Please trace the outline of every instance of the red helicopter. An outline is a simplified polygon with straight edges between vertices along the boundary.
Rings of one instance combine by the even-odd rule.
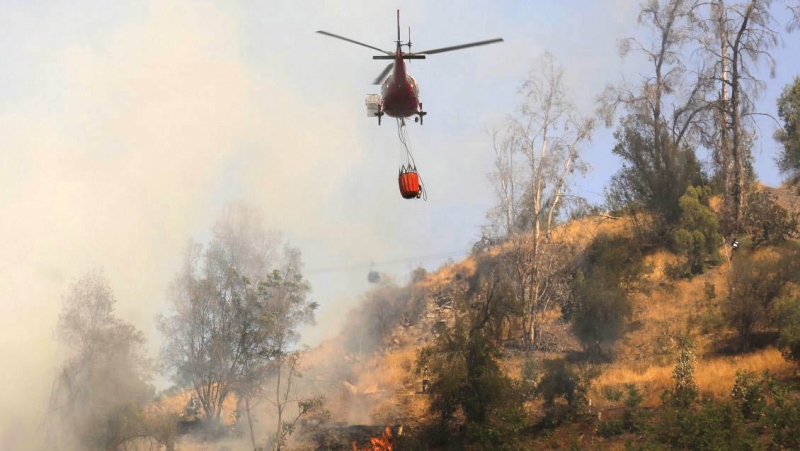
[[[400,39],[400,22],[398,9],[397,14],[397,46],[394,52],[388,51],[325,31],[316,31],[318,33],[366,47],[383,53],[386,55],[373,56],[373,60],[393,60],[372,83],[376,85],[383,83],[380,96],[376,95],[367,95],[368,116],[372,117],[377,116],[379,125],[384,114],[397,118],[404,118],[415,116],[415,122],[420,122],[427,113],[422,110],[422,104],[419,100],[419,91],[417,81],[408,73],[404,60],[419,59],[425,59],[429,55],[478,46],[502,42],[503,38],[498,38],[419,52],[411,52],[410,27],[408,43],[403,43]],[[403,46],[408,47],[408,52],[401,51]],[[394,69],[392,75],[386,78],[391,70]]]

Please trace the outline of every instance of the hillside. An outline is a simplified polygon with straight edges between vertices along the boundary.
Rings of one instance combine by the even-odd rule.
[[[430,410],[431,395],[423,393],[423,374],[416,362],[422,348],[432,345],[445,328],[453,329],[457,314],[454,299],[469,290],[468,282],[482,262],[507,251],[508,243],[444,266],[432,273],[414,275],[415,281],[404,288],[390,283],[378,287],[366,296],[363,305],[347,316],[352,320],[339,336],[326,342],[304,355],[305,376],[325,391],[331,420],[308,421],[301,431],[304,449],[342,449],[354,441],[364,447],[370,434],[377,436],[385,424],[393,427],[396,449],[414,448],[425,441],[424,432],[438,420]],[[597,373],[586,393],[588,404],[580,419],[529,435],[523,442],[530,446],[559,448],[576,445],[580,448],[625,449],[625,444],[641,439],[637,433],[603,437],[597,432],[602,423],[622,418],[625,406],[608,393],[623,392],[627,384],[634,384],[642,394],[641,409],[654,412],[661,408],[661,394],[674,388],[673,370],[681,352],[680,342],[688,337],[694,342],[697,361],[694,375],[702,399],[729,399],[737,371],[767,372],[777,379],[794,384],[797,373],[796,364],[786,360],[776,346],[774,325],[766,328],[764,342],[746,353],[734,352],[730,344],[735,332],[722,321],[721,300],[727,295],[730,264],[721,248],[722,262],[691,279],[670,279],[667,268],[679,258],[666,248],[647,250],[643,260],[651,270],[638,281],[643,288],[633,295],[633,307],[621,337],[607,353],[612,357],[590,364]],[[527,358],[537,361],[565,358],[576,365],[586,365],[580,342],[556,308],[543,315],[541,342],[547,344],[527,349],[515,340],[503,339],[501,366],[508,375],[519,382]],[[579,256],[598,237],[631,237],[629,220],[597,216],[570,221],[554,231],[554,242],[567,245]],[[769,189],[781,205],[795,212],[800,212],[800,198],[792,188]],[[754,258],[770,258],[782,255],[783,247],[769,246],[747,251]],[[542,400],[534,399],[524,405],[534,422],[544,419]],[[797,286],[790,284],[786,296],[798,294]],[[509,325],[508,336],[515,331]]]

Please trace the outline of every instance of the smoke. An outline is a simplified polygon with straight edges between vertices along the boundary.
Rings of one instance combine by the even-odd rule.
[[[523,46],[513,46],[516,57],[494,66],[486,63],[501,50],[415,65],[426,101],[439,115],[436,129],[426,123],[412,139],[429,150],[419,158],[432,194],[429,204],[400,204],[396,191],[393,131],[375,127],[361,133],[364,116],[362,100],[374,63],[359,49],[321,40],[312,30],[330,28],[335,32],[363,27],[356,39],[382,38],[393,19],[393,4],[371,2],[362,14],[330,4],[293,3],[291,8],[265,3],[251,12],[221,3],[179,0],[89,5],[23,5],[0,15],[0,26],[13,37],[0,43],[6,57],[0,88],[0,236],[4,237],[0,264],[0,449],[34,449],[55,373],[68,352],[57,345],[53,331],[67,285],[88,269],[102,268],[118,300],[116,315],[145,332],[152,357],[160,347],[152,318],[164,309],[167,287],[179,266],[182,250],[189,239],[205,239],[223,204],[236,197],[260,209],[268,227],[282,230],[286,239],[302,250],[308,269],[366,261],[461,250],[475,233],[491,198],[482,182],[491,153],[482,133],[486,118],[502,117],[516,104],[515,89],[528,65],[519,63],[532,54]],[[404,8],[403,19],[421,27],[414,39],[434,47],[499,35],[510,41],[499,12],[464,7],[465,22],[458,24],[441,19],[452,15],[449,5],[427,9],[414,5]],[[352,294],[367,288],[366,274],[357,274],[362,285],[340,275],[312,278],[315,299],[324,302],[315,340],[337,330]],[[454,62],[468,69],[437,78],[437,72],[456,67]]]
[[[89,268],[102,267],[118,299],[117,314],[148,334],[151,355],[158,349],[152,318],[164,308],[164,297],[186,241],[206,231],[227,196],[255,197],[274,225],[324,239],[326,218],[317,214],[336,182],[347,174],[346,159],[358,158],[358,147],[351,131],[333,122],[318,124],[312,132],[292,118],[303,117],[311,107],[298,103],[274,78],[251,69],[241,55],[242,38],[231,15],[209,4],[151,1],[140,19],[114,29],[100,42],[73,42],[58,46],[46,75],[40,75],[36,89],[25,92],[33,100],[9,111],[0,110],[0,144],[4,174],[0,179],[0,236],[5,237],[0,258],[0,357],[0,449],[36,448],[36,432],[44,416],[51,383],[66,350],[57,348],[53,330],[67,284]],[[367,227],[352,226],[337,234],[347,239],[359,235],[363,244],[378,247]],[[328,157],[330,139],[340,144],[339,158]],[[316,108],[320,114],[332,114],[325,106]]]

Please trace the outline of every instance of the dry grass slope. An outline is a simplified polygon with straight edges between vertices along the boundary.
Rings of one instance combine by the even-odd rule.
[[[617,409],[602,396],[604,387],[622,388],[626,384],[636,384],[645,395],[644,407],[659,406],[661,392],[673,386],[672,371],[677,360],[679,336],[689,334],[696,345],[698,359],[695,374],[702,395],[717,398],[729,397],[737,369],[760,373],[766,371],[781,378],[789,379],[796,376],[795,365],[786,361],[775,347],[767,347],[745,355],[727,356],[718,353],[719,343],[732,333],[723,327],[710,332],[701,326],[706,316],[720,315],[719,301],[727,294],[727,263],[724,258],[722,264],[693,279],[673,281],[666,276],[666,267],[677,260],[677,256],[664,249],[648,253],[646,261],[653,269],[643,282],[647,289],[636,296],[634,310],[627,332],[617,346],[612,363],[601,365],[601,374],[594,382],[589,394],[595,409]],[[353,360],[350,370],[352,375],[350,382],[361,395],[375,394],[370,416],[372,422],[388,421],[388,416],[411,425],[418,424],[427,417],[428,397],[419,393],[421,379],[414,369],[414,361],[420,348],[433,339],[431,329],[398,327],[386,338],[383,350],[362,361]],[[630,222],[626,218],[589,217],[571,221],[554,231],[554,240],[571,245],[575,249],[583,249],[601,234],[630,236]],[[415,286],[426,293],[428,322],[447,320],[446,314],[435,306],[438,294],[445,293],[455,280],[472,275],[476,269],[477,260],[472,255],[462,261],[447,265],[427,276]],[[508,352],[502,365],[513,378],[520,378],[524,356],[523,352]],[[555,310],[549,319],[554,325],[561,320]],[[536,354],[538,359],[563,356],[558,354]],[[502,245],[489,251],[490,255],[504,251]],[[615,449],[616,443],[606,441],[607,449]],[[709,299],[708,292],[711,287],[717,297]]]

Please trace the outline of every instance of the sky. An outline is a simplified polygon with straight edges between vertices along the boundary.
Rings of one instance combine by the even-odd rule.
[[[606,84],[634,78],[644,62],[639,57],[619,58],[617,40],[637,32],[638,0],[429,2],[415,1],[116,1],[32,2],[0,1],[0,229],[0,363],[0,445],[32,433],[44,414],[49,387],[66,351],[57,345],[54,332],[62,297],[72,282],[89,269],[102,268],[118,300],[118,315],[146,332],[150,354],[156,358],[159,346],[154,317],[165,310],[167,288],[178,269],[182,251],[190,240],[204,240],[225,203],[244,200],[262,212],[265,223],[302,251],[318,310],[318,325],[304,332],[304,341],[312,345],[337,332],[343,318],[367,288],[370,267],[403,281],[409,270],[421,264],[431,270],[470,251],[494,199],[485,174],[492,163],[491,133],[519,105],[518,87],[546,49],[565,67],[569,96],[585,114],[593,112],[593,101]],[[409,64],[427,114],[424,125],[408,124],[412,148],[428,193],[427,202],[402,200],[396,187],[400,148],[394,122],[366,118],[365,94],[378,92],[371,82],[384,66],[370,50],[313,33],[322,29],[392,50],[399,7],[404,40],[410,25],[415,51],[503,36],[505,43],[436,55]],[[611,153],[613,129],[598,129],[584,154],[593,171],[575,182],[574,190],[594,202],[620,163]],[[777,69],[758,107],[774,114],[778,92],[800,72],[800,43],[795,33],[776,51]],[[756,169],[761,180],[772,186],[781,183],[774,161],[773,124],[766,119],[759,122],[764,136],[756,146]]]

